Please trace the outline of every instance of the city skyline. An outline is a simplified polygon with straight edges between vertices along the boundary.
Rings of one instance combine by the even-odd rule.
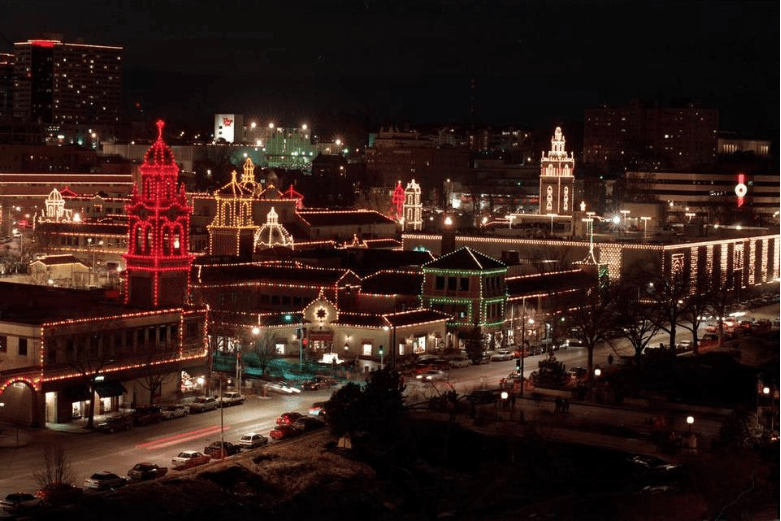
[[[208,126],[214,113],[225,112],[272,118],[289,125],[308,120],[327,127],[347,122],[368,127],[388,122],[512,124],[542,128],[582,121],[584,109],[607,103],[621,105],[636,97],[669,105],[689,101],[720,110],[720,129],[778,141],[778,61],[777,22],[767,25],[765,19],[778,20],[778,7],[769,2],[600,3],[558,2],[516,4],[509,2],[396,2],[389,4],[368,0],[330,5],[305,2],[258,7],[199,4],[185,11],[173,2],[138,4],[86,2],[68,6],[37,2],[7,2],[8,14],[2,27],[3,52],[12,52],[12,43],[54,33],[69,41],[124,46],[124,103],[127,108],[139,104],[147,117],[172,117],[201,128]]]

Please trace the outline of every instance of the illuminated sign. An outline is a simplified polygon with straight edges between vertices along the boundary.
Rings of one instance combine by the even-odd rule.
[[[735,193],[738,197],[737,204],[738,208],[742,206],[744,202],[744,198],[747,193],[747,187],[745,183],[745,175],[741,173],[738,176],[738,183],[735,187]]]

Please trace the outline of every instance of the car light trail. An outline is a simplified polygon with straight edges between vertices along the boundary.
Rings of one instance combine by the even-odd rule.
[[[220,426],[212,426],[209,427],[183,433],[167,437],[136,445],[136,448],[141,449],[151,450],[165,447],[186,441],[200,438],[220,432]],[[229,430],[230,426],[226,425],[223,430],[225,431]]]

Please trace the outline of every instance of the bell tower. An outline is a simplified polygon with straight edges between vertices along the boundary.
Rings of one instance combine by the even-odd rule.
[[[178,168],[171,151],[162,139],[163,121],[157,121],[158,136],[156,141],[146,153],[141,167],[141,187],[135,185],[126,209],[128,217],[128,252],[123,255],[126,265],[125,303],[142,307],[180,306],[186,303],[189,285],[189,275],[193,257],[189,253],[189,240],[190,218],[193,210],[186,200],[184,185],[178,186]]]
[[[544,215],[551,214],[569,216],[573,215],[574,163],[574,157],[572,153],[568,154],[565,150],[565,140],[560,127],[556,127],[554,135],[551,141],[551,149],[547,156],[542,152],[541,165],[539,203],[539,214]]]

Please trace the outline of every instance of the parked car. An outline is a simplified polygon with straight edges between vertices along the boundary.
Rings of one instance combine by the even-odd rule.
[[[563,349],[572,348],[581,348],[585,347],[583,342],[575,338],[567,338],[562,341],[561,346]]]
[[[292,426],[296,429],[302,432],[308,432],[320,429],[325,427],[325,423],[318,418],[313,417],[303,416],[294,422]]]
[[[142,426],[160,422],[163,419],[162,408],[156,405],[139,407],[134,410],[132,414],[133,421],[135,425]]]
[[[204,454],[198,451],[181,451],[177,456],[172,459],[172,466],[176,469],[180,469],[189,468],[207,463],[211,460],[210,456]]]
[[[117,475],[117,474],[107,471],[101,471],[95,473],[85,480],[84,484],[84,488],[92,489],[101,491],[104,490],[115,489],[124,486],[127,482],[125,478]]]
[[[325,407],[327,402],[315,402],[309,409],[308,416],[318,417],[322,418],[326,416],[326,411]]]
[[[338,385],[338,381],[334,378],[320,375],[318,375],[305,382],[302,386],[304,390],[313,390],[328,389],[334,385]]]
[[[45,504],[54,505],[64,504],[76,501],[83,495],[83,489],[70,484],[54,482],[47,485],[37,491],[35,495],[40,498]]]
[[[490,363],[491,358],[491,354],[487,353],[489,352],[484,352],[480,357],[472,360],[472,363],[475,365]]]
[[[269,382],[264,386],[268,391],[275,392],[281,394],[296,394],[301,392],[301,390],[284,381],[277,381],[273,382]]]
[[[0,500],[0,505],[4,511],[12,513],[18,513],[41,506],[42,502],[42,499],[32,494],[26,493],[18,492],[14,493],[8,494],[4,499]]]
[[[162,410],[162,417],[167,420],[186,416],[189,412],[189,408],[184,405],[177,404],[165,406]]]
[[[573,367],[568,370],[569,375],[573,378],[578,380],[585,378],[588,373],[587,369],[582,367]]]
[[[133,427],[134,423],[132,416],[128,415],[122,415],[120,416],[114,416],[108,417],[95,425],[97,431],[112,433],[122,430],[129,430]]]
[[[168,471],[168,467],[161,467],[156,464],[148,462],[141,462],[133,466],[127,473],[128,477],[133,480],[141,481],[154,479],[162,477],[166,475]]]
[[[302,432],[296,429],[291,425],[278,425],[277,427],[270,431],[270,438],[277,440],[285,439],[298,436]]]
[[[505,361],[513,359],[513,352],[509,350],[497,350],[491,357],[491,361]]]
[[[191,413],[198,413],[216,409],[218,405],[216,398],[209,396],[200,396],[195,399],[195,401],[189,404],[189,409]]]
[[[439,381],[447,378],[447,373],[441,370],[436,369],[432,369],[426,372],[416,375],[416,379],[425,382]]]
[[[286,412],[279,416],[276,420],[276,425],[291,425],[297,420],[303,416],[301,413],[295,412]]]
[[[252,432],[254,433],[248,433],[242,436],[241,437],[239,443],[240,446],[245,449],[250,449],[259,447],[268,444],[268,438],[262,434]]]
[[[451,368],[457,368],[466,367],[471,365],[471,361],[465,353],[461,353],[454,355],[448,356],[447,359]]]
[[[241,447],[230,442],[215,441],[204,448],[204,453],[214,459],[222,459],[226,457],[234,455],[240,452]]]
[[[244,403],[245,397],[239,392],[231,392],[224,392],[220,399],[220,406],[227,406],[240,405]]]

